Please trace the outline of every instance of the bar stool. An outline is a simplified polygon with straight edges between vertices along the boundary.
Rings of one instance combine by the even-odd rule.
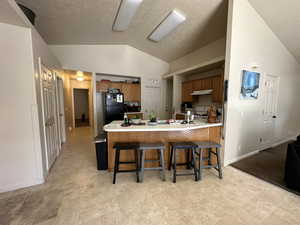
[[[220,160],[220,151],[221,145],[217,143],[213,142],[197,142],[199,152],[194,153],[198,156],[198,160],[199,165],[198,168],[199,176],[199,180],[203,179],[202,178],[202,169],[209,168],[213,168],[217,170],[219,174],[219,178],[222,179],[223,177],[222,172],[222,168]],[[217,164],[212,165],[211,161],[211,157],[213,153],[216,156],[217,160]],[[203,151],[205,150],[208,150],[208,157],[204,157],[203,155]],[[204,165],[201,163],[205,161],[209,162],[208,163],[208,165]],[[215,148],[216,150],[215,152],[211,149]]]
[[[139,143],[131,142],[133,143],[117,143],[114,145],[114,149],[116,149],[115,156],[114,174],[113,177],[113,183],[114,185],[116,181],[116,177],[117,173],[122,173],[135,172],[137,177],[137,182],[139,182],[139,178],[138,174],[139,170],[138,155],[137,151],[139,146]],[[135,158],[135,160],[133,161],[120,161],[120,154],[122,150],[126,151],[130,150],[134,150]],[[134,164],[136,165],[136,169],[130,170],[120,170],[119,167],[120,164]]]
[[[195,152],[198,146],[195,143],[191,142],[172,142],[170,143],[171,147],[171,152],[170,156],[168,169],[170,170],[173,163],[173,182],[176,183],[176,178],[177,176],[194,175],[195,177],[195,181],[197,181],[198,180],[195,157]],[[177,163],[176,160],[176,151],[179,150],[184,150],[186,151],[186,155],[187,161],[184,163]],[[192,173],[183,173],[177,174],[177,165],[186,165],[187,167],[187,169],[193,168],[194,172]]]
[[[165,180],[165,172],[164,159],[164,155],[165,145],[162,143],[140,143],[138,150],[140,153],[141,166],[140,171],[140,179],[139,177],[140,182],[143,182],[144,175],[144,171],[147,170],[157,170],[161,171],[161,177],[164,182]],[[159,159],[149,160],[145,160],[145,151],[147,151],[148,150],[157,150],[158,155]],[[153,168],[145,168],[144,166],[145,162],[159,162],[159,167]]]

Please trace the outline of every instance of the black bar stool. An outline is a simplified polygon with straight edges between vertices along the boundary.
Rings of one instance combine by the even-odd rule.
[[[209,168],[213,168],[217,170],[219,174],[219,178],[221,179],[223,178],[221,162],[220,151],[221,145],[215,142],[197,142],[198,148],[198,152],[195,153],[198,157],[199,162],[198,160],[199,165],[198,168],[199,176],[199,180],[203,179],[202,178],[202,169]],[[211,157],[213,153],[216,156],[217,160],[217,164],[212,165],[211,161]],[[208,157],[204,157],[203,155],[203,151],[206,150],[208,151]],[[207,161],[208,163],[208,165],[203,165],[203,161],[204,162]],[[215,152],[212,150],[215,149]]]
[[[144,172],[146,170],[157,170],[161,171],[161,176],[163,181],[165,181],[165,172],[164,159],[164,155],[165,145],[162,143],[140,143],[138,150],[139,150],[140,154],[141,165],[140,170],[140,182],[143,182]],[[145,160],[145,151],[147,151],[148,150],[157,150],[158,156],[159,159],[149,160]],[[145,168],[144,165],[145,162],[159,162],[159,167],[149,168]]]
[[[170,156],[168,169],[170,170],[172,165],[173,165],[173,182],[176,183],[176,177],[179,176],[194,175],[195,177],[195,181],[197,181],[198,180],[195,157],[195,152],[198,146],[195,143],[191,142],[172,142],[170,143],[171,147],[171,151]],[[182,150],[186,151],[186,155],[187,161],[184,163],[177,163],[176,160],[177,156],[176,155],[176,151],[178,150]],[[194,173],[183,173],[177,174],[177,165],[186,165],[187,167],[187,169],[193,168]]]
[[[139,143],[131,142],[133,143],[117,143],[114,145],[114,149],[116,149],[115,156],[114,174],[113,177],[113,183],[114,185],[116,181],[116,177],[117,173],[123,173],[134,172],[136,173],[137,181],[138,183],[139,181],[139,165],[138,154],[137,152],[139,147]],[[126,151],[130,150],[134,150],[135,158],[135,160],[133,161],[129,161],[123,162],[125,161],[120,161],[120,154],[122,150]],[[136,169],[132,170],[120,170],[119,167],[120,164],[134,164],[136,165]]]

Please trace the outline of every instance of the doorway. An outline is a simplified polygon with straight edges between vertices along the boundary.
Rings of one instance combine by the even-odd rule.
[[[262,140],[263,144],[267,144],[272,143],[274,136],[274,132],[277,118],[278,98],[279,81],[279,77],[270,75],[265,75],[264,84],[263,83],[264,93],[264,99],[263,120],[263,129]]]
[[[75,127],[86,127],[90,126],[89,109],[89,89],[79,89],[75,88],[73,89],[74,103],[74,111]]]

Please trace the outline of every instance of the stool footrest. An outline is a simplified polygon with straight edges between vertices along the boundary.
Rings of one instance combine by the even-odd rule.
[[[136,162],[134,161],[128,161],[124,162],[119,162],[119,164],[136,164]]]
[[[144,168],[145,172],[146,170],[149,171],[154,171],[161,170],[164,168],[162,167],[158,167],[156,168]]]
[[[146,162],[159,162],[161,160],[157,160],[153,159],[155,160],[143,160]]]
[[[136,172],[136,170],[119,170],[116,172],[121,173],[125,173]]]
[[[200,167],[202,168],[200,169],[205,169],[216,168],[219,166],[215,165],[205,165]]]

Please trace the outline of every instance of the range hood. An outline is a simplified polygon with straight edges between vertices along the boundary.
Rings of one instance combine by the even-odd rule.
[[[194,96],[204,95],[208,95],[212,94],[213,90],[211,89],[206,89],[208,90],[204,90],[194,91],[190,94]]]

